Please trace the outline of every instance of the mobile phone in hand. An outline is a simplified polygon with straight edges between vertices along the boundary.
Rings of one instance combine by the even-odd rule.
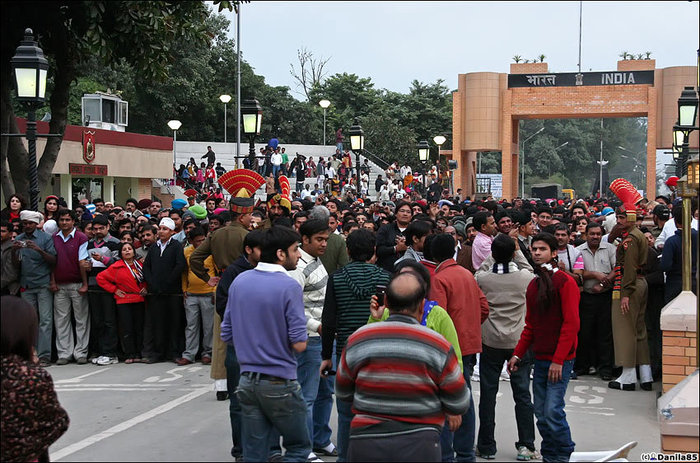
[[[323,376],[332,376],[336,375],[336,371],[329,368],[330,369],[327,369],[323,370]]]
[[[375,294],[378,300],[379,306],[384,305],[384,301],[386,292],[386,286],[384,285],[377,285]]]

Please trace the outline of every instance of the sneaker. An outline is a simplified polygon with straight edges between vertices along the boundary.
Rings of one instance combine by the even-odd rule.
[[[327,446],[323,447],[315,448],[312,450],[317,454],[328,456],[332,456],[337,457],[338,455],[337,449],[333,443],[331,442]]]
[[[597,370],[596,367],[592,366],[590,368],[589,366],[588,373],[590,375],[595,375],[597,374]]]
[[[272,453],[271,453],[268,458],[268,462],[276,463],[279,462],[283,462],[284,460],[282,455],[280,451],[276,451]]]
[[[96,364],[100,366],[103,366],[113,364],[118,364],[119,362],[117,358],[117,357],[102,356],[97,359]]]
[[[522,461],[529,461],[534,460],[541,459],[540,453],[536,450],[531,450],[525,446],[521,446],[517,449],[518,451],[517,460]]]
[[[309,455],[307,459],[307,462],[318,463],[323,463],[323,461],[325,461],[320,458],[312,451]]]
[[[56,363],[56,365],[67,365],[69,362],[70,361],[66,358],[59,358]]]
[[[494,460],[495,458],[495,454],[485,454],[476,449],[475,453],[477,457],[488,460]]]
[[[88,363],[88,361],[86,357],[79,357],[76,361],[77,364],[83,365]]]
[[[99,361],[105,358],[105,356],[96,356],[98,357],[94,357],[89,361],[93,364],[97,365]]]
[[[51,364],[50,360],[45,359],[41,358],[43,359],[39,359],[39,366],[41,366],[43,368],[50,367],[51,365]]]

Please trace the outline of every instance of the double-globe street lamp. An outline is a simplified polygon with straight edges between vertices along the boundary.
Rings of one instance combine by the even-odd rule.
[[[220,101],[224,103],[224,143],[227,143],[227,105],[230,101],[231,100],[231,96],[226,94],[219,96]]]
[[[249,140],[249,152],[248,156],[249,160],[249,167],[251,170],[255,170],[257,166],[255,148],[254,143],[256,135],[260,135],[262,118],[262,108],[257,99],[253,98],[242,101],[241,108],[241,115],[244,134],[248,136]]]
[[[359,195],[361,190],[360,185],[360,153],[363,152],[365,139],[363,130],[357,118],[356,118],[353,125],[349,128],[349,134],[351,146],[351,150],[356,154],[356,188]]]
[[[325,148],[326,144],[326,112],[331,103],[328,99],[324,99],[320,101],[319,102],[319,106],[324,109],[323,110],[323,145]]]
[[[423,165],[423,180],[424,194],[427,194],[427,186],[426,182],[427,174],[427,165],[429,158],[430,148],[429,144],[426,140],[422,140],[417,144],[419,160]]]
[[[48,62],[44,55],[42,50],[34,39],[32,29],[27,28],[24,33],[24,37],[11,60],[11,66],[14,71],[17,94],[17,100],[25,105],[27,109],[27,121],[26,134],[1,134],[10,137],[26,137],[28,144],[28,165],[30,206],[33,211],[38,210],[38,196],[39,192],[36,153],[36,137],[61,137],[61,134],[37,134],[36,115],[36,109],[42,106],[45,100],[45,96],[48,67]]]
[[[522,158],[521,181],[521,198],[525,199],[525,184],[524,180],[525,162],[525,143],[546,129],[543,127],[522,142],[522,148],[520,153],[520,157]]]
[[[176,182],[176,170],[177,172],[176,164],[177,166],[176,154],[177,132],[180,128],[182,124],[180,120],[170,120],[167,124],[170,129],[173,130],[173,186]]]

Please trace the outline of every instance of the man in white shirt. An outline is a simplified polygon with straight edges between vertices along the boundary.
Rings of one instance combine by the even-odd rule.
[[[279,153],[279,149],[275,149],[272,155],[271,156],[270,161],[272,165],[272,172],[275,179],[278,175],[280,171],[282,162],[283,159],[281,154]]]
[[[302,242],[299,250],[301,255],[297,263],[296,269],[287,273],[302,286],[308,339],[306,351],[296,353],[297,367],[297,377],[307,408],[306,420],[309,436],[314,437],[313,407],[319,390],[320,377],[319,372],[321,365],[321,336],[322,329],[321,320],[328,279],[328,274],[319,257],[325,253],[330,230],[328,222],[317,219],[312,219],[303,223],[299,230]],[[307,460],[312,461],[317,459],[316,454],[312,451]]]
[[[333,163],[329,163],[326,169],[325,174],[328,179],[331,179],[335,178],[336,172],[332,164]]]
[[[585,374],[599,374],[604,381],[610,381],[612,377],[613,358],[611,313],[612,291],[614,280],[614,270],[616,262],[616,246],[602,239],[603,229],[601,225],[595,222],[587,224],[586,230],[587,242],[575,248],[580,252],[584,262],[583,285],[579,310],[581,323],[579,332],[575,368],[578,375]]]

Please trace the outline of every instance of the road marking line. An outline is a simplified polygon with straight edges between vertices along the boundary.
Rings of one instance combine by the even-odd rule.
[[[89,383],[83,384],[69,384],[61,385],[57,386],[57,389],[63,387],[74,387],[78,388],[87,387],[129,387],[152,388],[158,388],[170,386],[170,384],[120,384],[115,384]]]
[[[57,461],[81,450],[100,441],[113,436],[118,433],[126,430],[136,425],[166,412],[178,406],[194,399],[210,391],[210,386],[206,386],[198,389],[137,416],[114,426],[104,431],[86,438],[76,443],[67,446],[51,453],[50,457],[52,461]]]
[[[54,381],[54,384],[68,384],[81,382],[83,378],[85,378],[108,370],[112,367],[108,367],[75,377],[74,378],[58,380]]]
[[[611,416],[615,416],[615,413],[595,412],[588,411],[570,410],[569,411],[568,407],[564,410],[568,413],[577,413],[594,415]]]

